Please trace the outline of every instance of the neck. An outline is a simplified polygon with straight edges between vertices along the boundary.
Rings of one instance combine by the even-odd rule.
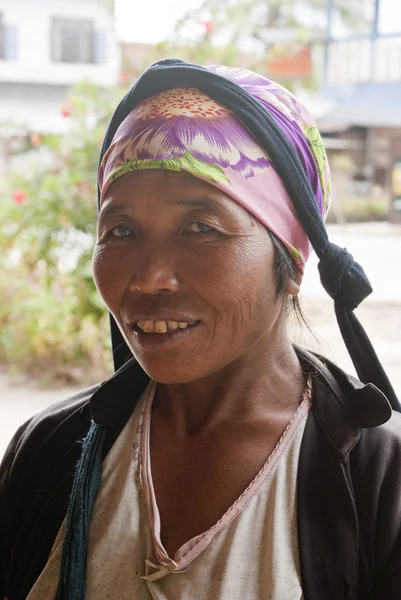
[[[250,351],[217,373],[189,383],[169,385],[159,383],[154,406],[155,415],[166,423],[176,435],[199,435],[205,431],[232,420],[244,422],[270,417],[282,412],[293,412],[301,400],[305,385],[305,380],[298,358],[285,330],[278,336],[267,336],[258,341]]]

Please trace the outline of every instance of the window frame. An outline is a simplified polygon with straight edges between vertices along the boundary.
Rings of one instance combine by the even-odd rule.
[[[51,20],[50,58],[52,63],[67,64],[96,64],[96,53],[95,40],[96,36],[95,23],[93,19],[83,19],[53,16]],[[68,33],[77,28],[77,44],[68,49]],[[78,50],[77,58],[68,53],[71,51],[74,52]]]

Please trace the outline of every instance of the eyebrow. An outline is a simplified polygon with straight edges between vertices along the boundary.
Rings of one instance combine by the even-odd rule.
[[[175,205],[182,206],[187,206],[193,208],[204,208],[218,207],[219,203],[215,200],[206,198],[204,196],[200,196],[190,199],[174,199],[173,202]],[[99,212],[99,218],[103,218],[107,217],[124,212],[130,206],[126,204],[111,204]]]
[[[194,198],[190,199],[180,199],[175,201],[176,204],[180,206],[186,206],[198,208],[205,208],[216,207],[220,204],[216,200],[207,198],[203,196]]]
[[[111,204],[105,208],[100,210],[99,217],[99,219],[107,216],[111,216],[119,213],[124,212],[126,205],[116,204]]]

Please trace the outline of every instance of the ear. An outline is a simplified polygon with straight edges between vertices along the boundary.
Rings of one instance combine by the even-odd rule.
[[[292,296],[296,296],[299,294],[302,281],[302,274],[300,274],[294,279],[290,278],[287,282],[284,288],[284,291],[288,294]]]

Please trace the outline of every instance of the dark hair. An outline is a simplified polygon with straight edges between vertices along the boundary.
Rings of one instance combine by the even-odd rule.
[[[275,265],[277,289],[277,296],[284,292],[285,287],[289,280],[299,281],[302,276],[302,271],[298,265],[293,259],[284,245],[272,232],[267,230],[275,250]],[[311,329],[307,319],[303,313],[300,303],[298,295],[290,296],[290,305],[299,325],[305,325],[309,331]]]

